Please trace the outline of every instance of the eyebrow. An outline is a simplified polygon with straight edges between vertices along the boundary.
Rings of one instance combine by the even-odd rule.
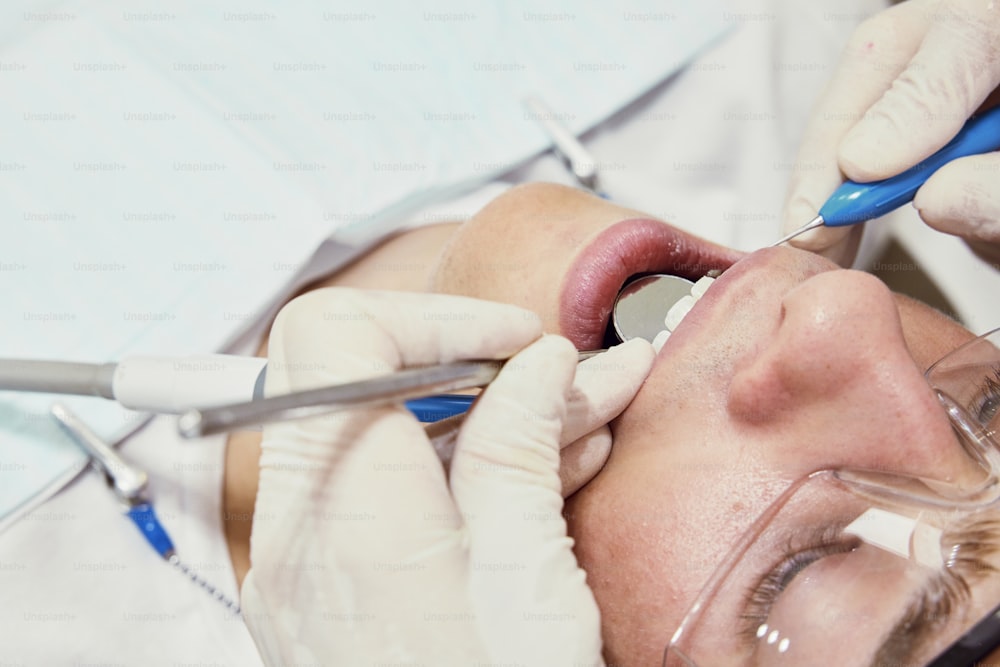
[[[952,540],[966,546],[970,552],[966,557],[958,559],[955,564],[966,571],[951,576],[943,570],[924,585],[910,602],[876,653],[870,667],[884,667],[888,664],[911,664],[919,649],[926,647],[930,633],[941,620],[950,617],[957,607],[970,600],[970,586],[983,577],[999,571],[986,558],[996,554],[1000,546],[997,530],[1000,526],[995,519],[978,520],[957,530]],[[973,622],[964,632],[976,626]]]
[[[939,574],[933,584],[924,587],[916,600],[911,601],[890,632],[888,636],[879,647],[869,667],[884,667],[888,665],[910,664],[920,648],[926,644],[927,634],[932,628],[938,615],[931,612],[936,611],[928,598],[929,588],[935,584],[943,584],[944,574]]]

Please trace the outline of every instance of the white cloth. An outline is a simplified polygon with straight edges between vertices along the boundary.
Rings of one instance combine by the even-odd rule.
[[[726,18],[739,26],[717,46],[654,91],[584,136],[584,143],[597,161],[602,189],[616,202],[647,212],[708,239],[747,251],[766,246],[780,238],[780,219],[787,181],[810,108],[833,71],[843,45],[855,24],[884,6],[879,0],[803,3],[792,0],[755,0],[751,2],[731,2]],[[544,180],[573,183],[557,159],[548,155],[504,177],[509,182]],[[868,262],[881,244],[875,237],[858,264]],[[887,233],[877,226],[872,237]]]
[[[99,476],[89,469],[79,479],[0,535],[0,580],[5,602],[0,608],[0,642],[5,663],[25,666],[78,665],[230,665],[237,667],[259,664],[256,649],[241,619],[160,558],[125,515]],[[222,532],[221,489],[225,440],[221,436],[197,442],[180,442],[171,419],[159,418],[121,447],[122,456],[148,470],[155,510],[184,561],[232,599],[236,598],[236,583]]]
[[[729,36],[684,71],[586,137],[586,144],[598,160],[604,184],[614,199],[661,216],[713,239],[748,250],[777,239],[784,184],[808,107],[829,74],[852,25],[879,6],[866,0],[807,3],[780,0],[734,3],[729,20],[739,24]],[[256,664],[254,649],[242,624],[227,616],[224,608],[159,560],[131,524],[117,512],[113,500],[97,476],[88,473],[0,537],[0,587],[7,601],[0,613],[0,643],[5,661],[25,666],[82,663],[169,665],[190,664],[243,666]],[[152,471],[155,503],[182,556],[229,595],[235,595],[234,577],[222,537],[220,494],[222,455],[221,438],[208,443],[179,442],[167,418],[131,439],[122,452]],[[545,156],[502,180],[507,183],[535,179],[571,182],[558,160]],[[444,220],[444,209],[432,207],[410,220],[416,225]],[[478,201],[454,205],[452,210],[474,212]],[[943,270],[956,274],[964,267],[957,259]],[[995,306],[986,304],[982,312],[995,313]],[[485,195],[502,190],[502,182]]]
[[[644,16],[661,5],[655,0],[622,0],[614,4],[552,0],[540,12],[531,0],[516,0],[453,11],[432,0],[376,0],[353,12],[314,0],[279,8],[267,0],[245,0],[227,7],[183,0],[155,12],[127,0],[76,0],[40,10],[37,0],[10,0],[1,4],[0,63],[0,128],[0,219],[19,224],[0,249],[0,273],[17,288],[0,290],[0,347],[9,356],[103,362],[134,353],[184,354],[218,350],[237,323],[252,319],[285,288],[318,245],[332,234],[344,248],[360,251],[397,227],[401,216],[479,185],[546,147],[546,135],[522,108],[523,97],[541,93],[552,106],[576,108],[573,130],[589,128],[675,71],[726,29],[717,0],[680,4],[660,27],[635,23],[609,60],[601,33],[627,16]],[[0,397],[0,463],[13,472],[0,485],[0,523],[29,508],[86,463],[79,449],[47,428],[50,396],[4,392]],[[104,437],[116,440],[133,420],[112,402],[70,396],[64,401]]]

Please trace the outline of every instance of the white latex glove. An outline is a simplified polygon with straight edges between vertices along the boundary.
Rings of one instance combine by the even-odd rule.
[[[331,289],[312,292],[285,306],[272,329],[266,390],[271,395],[392,372],[400,367],[472,358],[504,358],[520,350],[484,392],[461,427],[450,470],[442,466],[421,425],[402,407],[374,408],[267,426],[263,436],[259,486],[251,543],[251,567],[241,590],[244,619],[268,664],[601,665],[599,612],[572,553],[561,511],[559,444],[599,428],[627,404],[648,372],[653,354],[647,343],[631,343],[601,355],[606,401],[592,379],[587,389],[573,389],[577,353],[565,339],[541,335],[539,320],[527,310],[460,297]],[[567,396],[595,397],[591,408],[567,408]],[[568,425],[568,413],[582,422]]]
[[[852,36],[837,70],[813,112],[797,157],[782,225],[786,234],[811,219],[845,177],[860,182],[884,179],[904,171],[943,147],[1000,84],[1000,3],[984,0],[909,0],[876,15],[860,26]],[[977,253],[1000,258],[1000,153],[960,158],[940,168],[918,191],[913,203],[926,223],[940,231],[964,237]],[[861,227],[821,228],[793,239],[793,245],[823,254],[847,267],[854,259],[861,233]]]

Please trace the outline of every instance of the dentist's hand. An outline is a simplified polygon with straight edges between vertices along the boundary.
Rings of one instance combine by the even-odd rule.
[[[905,170],[942,148],[1000,85],[1000,4],[977,0],[908,0],[869,19],[854,33],[837,70],[814,111],[796,161],[784,214],[784,230],[788,232],[810,220],[845,177],[860,182],[885,179]],[[935,229],[964,238],[981,256],[1000,258],[1000,153],[960,158],[939,169],[917,192],[914,203],[924,221]],[[853,262],[861,232],[861,225],[842,228],[824,228],[803,234],[791,244],[821,253],[845,266]]]
[[[459,431],[450,468],[443,467],[422,426],[402,407],[374,408],[267,426],[263,434],[260,481],[251,542],[251,567],[243,586],[242,608],[248,626],[267,663],[376,664],[380,663],[573,665],[601,664],[599,611],[573,555],[562,514],[559,444],[576,440],[587,445],[630,400],[648,372],[653,355],[647,343],[629,343],[594,359],[591,372],[577,371],[576,352],[564,338],[542,335],[538,318],[519,308],[460,297],[332,289],[312,292],[285,306],[272,329],[266,392],[276,394],[392,372],[400,367],[461,359],[513,357],[479,399]],[[599,468],[607,452],[591,456]]]

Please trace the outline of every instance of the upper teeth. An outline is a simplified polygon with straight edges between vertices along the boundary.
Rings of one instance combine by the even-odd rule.
[[[691,287],[690,294],[679,299],[669,310],[664,321],[665,329],[657,334],[652,343],[657,354],[671,334],[679,325],[695,304],[705,293],[716,279],[712,277],[706,276],[700,279]]]

